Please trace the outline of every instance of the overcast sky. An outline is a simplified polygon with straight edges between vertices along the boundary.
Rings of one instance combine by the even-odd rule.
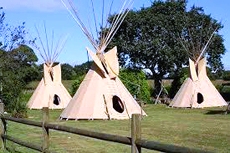
[[[65,46],[63,51],[58,59],[62,63],[69,63],[73,65],[82,63],[87,61],[87,54],[85,48],[86,46],[90,46],[88,41],[75,22],[64,7],[61,2],[61,0],[0,0],[0,5],[5,9],[3,9],[6,14],[6,23],[16,26],[21,24],[22,22],[26,22],[26,27],[30,34],[30,37],[33,38],[37,37],[37,33],[35,31],[35,25],[42,30],[43,25],[45,21],[48,33],[54,31],[56,38],[60,38],[64,35],[69,35]],[[206,14],[211,14],[211,16],[219,21],[221,21],[224,27],[220,32],[223,36],[225,40],[224,42],[227,52],[223,57],[223,62],[225,68],[230,70],[230,23],[229,19],[230,11],[229,7],[230,5],[230,1],[228,0],[188,0],[188,7],[191,7],[194,3],[196,6],[200,6],[204,8]],[[151,5],[151,0],[134,0],[134,4],[132,9],[139,9],[144,6],[146,7]],[[76,7],[80,8],[83,11],[88,11],[89,7],[83,4],[86,0],[75,0]],[[120,7],[120,5],[123,0],[115,0],[114,6]],[[86,18],[90,15],[86,13],[82,15],[82,18]]]

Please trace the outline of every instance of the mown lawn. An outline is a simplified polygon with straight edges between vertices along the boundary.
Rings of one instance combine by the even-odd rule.
[[[166,143],[206,150],[225,153],[230,151],[230,115],[223,115],[225,108],[190,109],[181,109],[169,108],[164,105],[147,105],[143,107],[148,116],[143,118],[142,123],[142,138]],[[50,133],[51,137],[50,148],[53,151],[63,153],[125,153],[130,152],[130,147],[125,145],[93,139],[81,136],[51,130]],[[60,110],[50,110],[50,122],[95,131],[126,136],[130,136],[130,128],[131,120],[97,120],[91,121],[86,120],[78,121],[61,121],[58,119],[61,112]],[[42,144],[42,130],[38,128],[11,122],[8,122],[8,134],[26,141],[38,144]],[[8,141],[7,145],[11,150],[13,152],[32,153],[36,151],[21,147]],[[41,121],[42,114],[41,110],[30,110],[28,114],[31,120]],[[155,151],[143,150],[144,153],[149,153]]]

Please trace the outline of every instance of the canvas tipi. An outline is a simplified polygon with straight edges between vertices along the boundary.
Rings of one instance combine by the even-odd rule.
[[[53,46],[53,39],[50,47],[47,37],[46,29],[45,31],[46,37],[46,44],[47,48],[45,50],[45,45],[41,40],[38,30],[37,29],[39,39],[42,47],[42,51],[37,47],[36,47],[44,61],[43,68],[44,73],[43,76],[42,80],[41,80],[33,94],[29,100],[28,104],[28,108],[33,109],[42,109],[43,107],[47,107],[51,109],[64,109],[67,105],[70,100],[71,100],[71,96],[63,85],[61,81],[61,68],[60,63],[55,62],[56,59],[60,53],[63,47],[64,43],[64,41],[57,44],[57,46]]]
[[[93,60],[93,64],[90,70],[89,70],[77,91],[68,105],[61,114],[60,117],[62,119],[76,119],[74,120],[83,119],[129,119],[133,113],[137,113],[141,114],[146,115],[145,113],[120,80],[118,76],[119,72],[119,65],[117,55],[117,48],[115,47],[104,53],[108,45],[119,26],[127,13],[127,9],[123,4],[123,8],[119,15],[114,19],[114,21],[110,27],[106,27],[107,31],[100,33],[100,40],[96,41],[80,19],[78,15],[76,10],[70,2],[70,9],[74,14],[76,16],[77,22],[92,44],[96,51],[94,52],[87,48],[89,54]],[[124,0],[124,3],[130,5],[131,1]]]
[[[189,63],[190,77],[186,79],[177,93],[173,99],[169,106],[174,107],[195,108],[214,107],[219,106],[223,106],[227,105],[226,101],[225,101],[207,76],[206,67],[206,60],[204,56],[203,58],[203,55],[215,31],[214,31],[212,35],[209,39],[209,40],[203,49],[203,50],[197,52],[201,53],[193,61],[190,57],[189,59]],[[194,48],[198,48],[194,47],[192,48]]]

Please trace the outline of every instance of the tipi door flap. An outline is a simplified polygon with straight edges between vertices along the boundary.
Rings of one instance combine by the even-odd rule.
[[[111,95],[105,95],[106,102],[107,106],[106,106],[110,117],[111,119],[116,118],[129,118],[126,106],[124,102],[122,101],[121,97],[120,97],[117,95],[113,95],[109,94]]]

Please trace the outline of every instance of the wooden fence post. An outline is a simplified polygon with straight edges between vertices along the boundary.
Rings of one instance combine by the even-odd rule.
[[[48,152],[49,146],[49,129],[44,126],[49,122],[49,108],[47,107],[43,107],[42,109],[43,115],[43,119],[42,123],[43,122],[42,126],[43,132],[43,140],[42,149],[43,151],[41,152]]]
[[[131,149],[131,153],[141,153],[141,147],[136,145],[136,141],[137,139],[141,139],[141,114],[132,114],[131,129],[131,136],[132,142]]]
[[[4,137],[2,136],[6,134],[6,128],[7,128],[6,124],[6,120],[3,118],[2,118],[4,114],[4,103],[0,102],[0,112],[2,124],[1,126],[1,130],[0,135],[1,133],[1,138],[2,150],[5,150],[6,146],[6,141]]]

